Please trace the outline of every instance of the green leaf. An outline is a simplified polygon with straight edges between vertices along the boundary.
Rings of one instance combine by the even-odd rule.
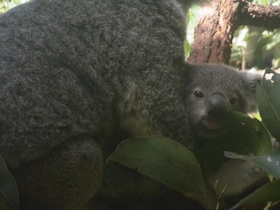
[[[19,208],[19,198],[17,186],[15,181],[13,177],[10,173],[2,156],[0,156],[0,209],[3,210],[15,210]]]
[[[246,155],[242,155],[235,153],[227,151],[224,152],[225,157],[233,159],[247,160],[246,161],[255,163],[256,161],[256,156],[251,155],[247,156]]]
[[[256,94],[257,98],[257,102],[259,107],[259,110],[262,120],[270,132],[276,139],[280,139],[280,99],[279,95],[280,89],[280,74],[274,73],[274,74],[271,79],[263,79],[260,85],[257,86]]]
[[[266,202],[272,201],[276,201],[280,200],[280,180],[276,180],[276,181],[266,184],[256,190],[252,193],[247,196],[241,200],[234,206],[230,209],[232,210],[236,209],[241,206],[251,205],[262,204]]]
[[[225,162],[226,158],[224,155],[224,151],[228,151],[240,154],[246,154],[263,155],[267,153],[272,150],[271,140],[269,135],[264,127],[261,122],[256,119],[252,119],[246,115],[239,113],[231,113],[228,117],[227,121],[231,129],[228,133],[217,138],[206,141],[204,146],[195,153],[197,157],[202,166],[204,172],[214,172],[218,170],[221,164]]]
[[[280,177],[280,148],[278,148],[265,155],[259,156],[246,156],[237,154],[230,152],[225,152],[225,156],[230,158],[234,158],[244,160],[251,162],[255,164],[260,168],[269,173],[273,176],[277,178],[279,178]],[[280,190],[279,192],[280,186],[280,179],[275,181],[267,184],[261,187],[243,199],[231,209],[235,209],[241,206],[248,205],[254,205],[261,204],[267,202],[274,201],[272,202],[279,201],[280,199]]]
[[[152,136],[154,137],[142,138],[134,138],[126,140],[119,144],[116,150],[107,160],[118,162],[130,168],[136,169],[143,174],[151,177],[159,181],[173,189],[191,197],[200,197],[204,196],[206,190],[203,177],[200,166],[192,152],[181,144],[177,142],[161,136]]]
[[[254,154],[257,155],[263,155],[268,153],[272,148],[271,138],[269,134],[263,124],[257,119],[252,118],[247,115],[241,113],[235,112],[229,119],[233,122],[231,129],[232,129],[231,134],[233,134],[237,133],[243,137],[237,141],[241,142],[240,143]],[[243,132],[248,132],[248,134],[242,133]]]
[[[0,209],[3,210],[13,210],[17,209],[8,199],[1,194],[0,195]]]
[[[254,163],[257,166],[273,176],[274,177],[278,179],[279,177],[280,179],[280,148],[278,148],[274,150],[265,155],[259,156],[248,155],[250,156],[242,155],[230,152],[225,152],[225,156],[229,158],[239,159]]]
[[[261,168],[266,171],[274,177],[276,178],[280,178],[280,148],[276,148],[278,149],[273,150],[269,153],[265,155],[257,157],[256,158],[256,165],[260,167]]]

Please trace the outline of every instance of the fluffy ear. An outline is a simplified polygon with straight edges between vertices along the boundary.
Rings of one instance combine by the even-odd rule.
[[[247,71],[240,71],[239,73],[244,82],[245,82],[252,91],[255,91],[257,84],[259,84],[261,81],[263,76],[263,72],[258,72],[254,70],[251,70]]]
[[[195,69],[196,71],[196,66],[186,62],[187,63],[185,63],[177,69],[180,69],[180,76],[182,80],[183,80],[185,84],[187,84],[192,81],[192,78],[194,74]]]
[[[245,91],[247,104],[247,112],[249,113],[256,112],[257,110],[256,93],[256,89],[257,85],[261,82],[263,76],[262,72],[250,71],[252,70],[248,71],[239,72],[239,74],[241,78],[244,82],[248,88],[248,91]]]

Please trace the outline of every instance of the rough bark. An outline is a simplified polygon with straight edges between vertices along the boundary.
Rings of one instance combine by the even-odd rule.
[[[280,28],[280,7],[272,6],[264,6],[250,3],[244,0],[214,0],[204,7],[205,13],[201,16],[195,31],[194,38],[195,36],[194,42],[192,45],[191,52],[188,61],[192,63],[200,63],[204,62],[215,63],[224,63],[228,64],[230,60],[232,40],[236,30],[239,26],[244,25],[262,27],[270,30]]]
[[[268,30],[273,30],[279,28],[280,28],[280,7],[278,6],[265,6],[251,3],[246,1],[241,1],[240,4],[239,9],[240,7],[239,17],[238,19],[239,25],[246,25],[251,26],[262,27]]]

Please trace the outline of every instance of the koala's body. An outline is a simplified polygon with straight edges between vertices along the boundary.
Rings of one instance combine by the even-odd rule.
[[[186,96],[188,90],[186,80],[194,75],[190,70],[195,67],[184,63],[185,16],[182,8],[187,8],[192,1],[184,0],[72,0],[35,0],[19,6],[0,16],[0,151],[18,184],[22,209],[74,210],[81,207],[97,194],[107,199],[117,201],[138,200],[160,196],[170,189],[134,171],[114,163],[104,166],[107,157],[123,139],[133,136],[163,135],[180,142],[190,149],[197,147],[196,133],[196,123],[190,113],[195,110]],[[240,111],[248,112],[249,107],[243,95],[241,95],[243,102]],[[207,126],[210,121],[201,121],[208,129],[212,126]],[[237,86],[242,93],[244,86]]]

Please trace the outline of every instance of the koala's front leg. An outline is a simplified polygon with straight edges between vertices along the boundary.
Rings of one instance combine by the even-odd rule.
[[[206,175],[206,178],[209,184],[216,190],[218,194],[222,194],[223,190],[225,195],[232,195],[242,193],[246,189],[251,186],[259,180],[265,177],[265,173],[254,164],[243,160],[231,159],[221,165],[218,171],[214,173]],[[215,184],[217,181],[217,185]]]
[[[20,166],[21,167],[12,172],[14,175],[18,185],[20,194],[20,201],[21,209],[28,210],[75,210],[86,204],[90,198],[91,198],[96,194],[100,187],[103,174],[103,159],[101,149],[97,143],[93,139],[83,138],[77,138],[66,142],[55,150],[51,151],[47,156],[40,160],[27,163]]]

